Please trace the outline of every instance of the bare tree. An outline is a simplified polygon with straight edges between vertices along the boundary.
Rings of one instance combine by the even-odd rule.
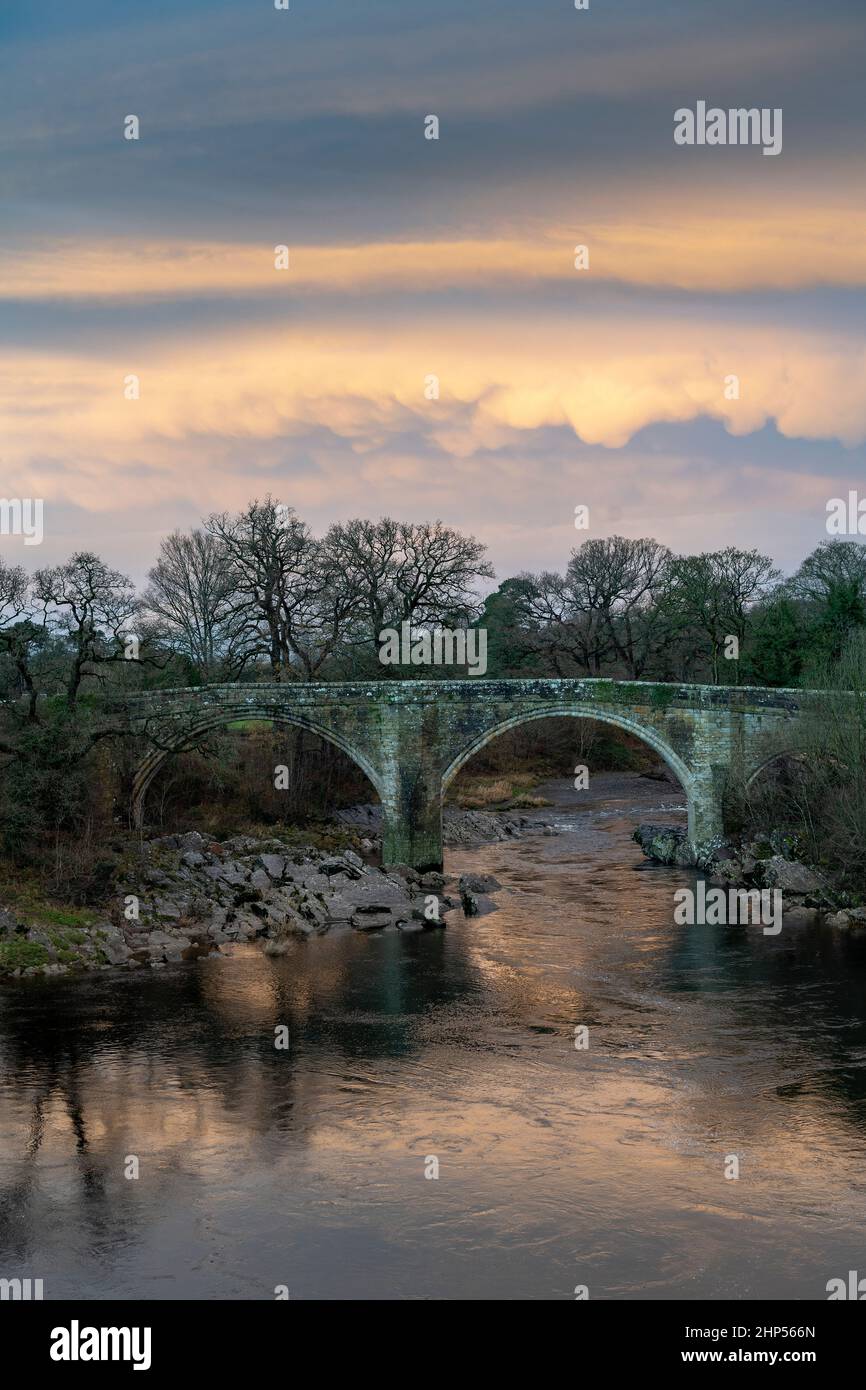
[[[834,539],[822,542],[802,563],[797,571],[785,585],[785,590],[796,598],[824,605],[828,602],[834,590],[842,586],[854,588],[862,598],[866,598],[866,546],[859,542]]]
[[[26,613],[28,604],[29,582],[25,571],[19,566],[7,566],[0,556],[0,629],[5,629],[10,625],[20,620]]]
[[[748,551],[729,547],[720,551],[675,558],[670,565],[670,580],[665,599],[665,607],[677,627],[691,627],[705,644],[714,683],[719,683],[723,649],[727,638],[736,637],[740,647],[745,639],[750,607],[766,596],[772,586],[781,576],[770,558],[753,549]]]
[[[525,612],[530,624],[530,638],[537,651],[549,662],[557,676],[569,676],[575,667],[597,676],[614,649],[603,609],[596,603],[594,593],[587,588],[582,578],[567,571],[564,576],[553,572],[522,576],[526,585]]]
[[[27,703],[26,719],[29,723],[35,721],[38,693],[32,669],[32,655],[34,647],[44,645],[43,631],[32,621],[32,606],[30,582],[22,566],[9,567],[0,558],[0,654],[6,658],[14,675],[11,687],[16,696],[25,694]],[[2,751],[11,751],[4,746]]]
[[[639,679],[664,638],[664,618],[658,605],[668,578],[672,556],[668,548],[649,538],[633,539],[614,536],[606,539],[588,540],[572,553],[567,572],[568,589],[576,613],[589,615],[606,633],[614,655],[632,679]],[[600,640],[596,645],[597,652],[604,648]]]
[[[222,671],[233,673],[242,662],[239,652],[239,630],[242,626],[235,611],[235,588],[234,575],[225,545],[212,534],[198,529],[187,535],[175,532],[162,541],[158,562],[149,572],[149,584],[143,596],[144,614],[153,621],[154,631],[193,664],[206,682],[215,680]]]
[[[34,595],[46,622],[52,622],[70,652],[65,694],[67,709],[74,709],[84,677],[95,675],[95,669],[103,663],[123,660],[124,639],[132,630],[139,606],[132,581],[113,569],[92,552],[77,552],[65,565],[37,571],[34,577]]]
[[[479,614],[480,606],[475,587],[479,580],[494,577],[494,572],[486,557],[486,546],[439,521],[431,523],[406,523],[384,518],[376,522],[357,519],[330,528],[325,540],[326,549],[337,559],[351,593],[358,597],[358,613],[363,616],[363,641],[377,645],[379,633],[386,627],[399,627],[404,620],[417,626],[469,623]]]
[[[220,515],[209,518],[206,531],[225,549],[235,596],[231,607],[238,645],[248,659],[262,654],[267,657],[275,681],[299,677],[312,681],[345,634],[360,601],[345,572],[342,556],[329,541],[319,542],[292,509],[269,497],[252,503],[239,516]]]

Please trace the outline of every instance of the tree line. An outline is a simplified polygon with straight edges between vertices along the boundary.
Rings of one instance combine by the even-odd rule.
[[[584,675],[640,680],[679,681],[797,687],[828,660],[838,661],[853,631],[866,624],[866,547],[854,541],[827,540],[806,557],[793,576],[784,578],[768,555],[731,546],[715,551],[679,556],[654,540],[616,537],[586,541],[573,551],[564,573],[524,574],[506,581],[485,605],[489,660],[494,674],[515,674],[528,670],[559,676]]]
[[[385,629],[483,626],[488,632],[488,677],[543,675],[797,686],[817,664],[839,658],[852,631],[866,624],[866,545],[841,539],[823,542],[788,579],[759,550],[731,548],[680,556],[651,538],[588,539],[574,549],[563,572],[522,573],[481,597],[495,575],[482,542],[442,523],[355,520],[331,526],[320,539],[292,509],[268,497],[237,514],[215,513],[198,528],[165,537],[143,592],[92,552],[77,552],[66,563],[29,574],[0,560],[0,755],[15,757],[21,730],[40,724],[43,708],[79,713],[107,689],[254,681],[319,681],[424,676],[460,677],[465,671],[386,667],[379,661],[380,633]]]

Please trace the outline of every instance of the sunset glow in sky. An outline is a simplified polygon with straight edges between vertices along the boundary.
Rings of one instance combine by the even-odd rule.
[[[500,579],[521,569],[563,566],[575,542],[574,505],[589,505],[593,534],[652,535],[680,551],[757,544],[788,569],[825,536],[826,500],[866,486],[866,212],[863,0],[595,1],[582,13],[568,0],[438,0],[433,5],[396,0],[293,0],[285,13],[266,0],[82,0],[60,7],[5,0],[1,10],[0,161],[4,207],[0,267],[0,495],[45,498],[45,544],[35,553],[14,536],[0,539],[4,558],[45,565],[86,546],[141,579],[164,533],[271,491],[319,529],[355,515],[447,520],[487,542]],[[784,109],[784,151],[771,160],[757,148],[675,147],[674,110],[697,103]],[[127,114],[140,117],[141,139],[122,138]],[[141,400],[124,399],[124,378],[139,375]],[[590,271],[574,269],[575,245],[589,246]],[[273,269],[277,244],[290,247],[290,270]],[[439,116],[440,140],[424,140],[424,118]],[[740,377],[740,400],[724,398],[727,375]],[[440,378],[440,400],[424,397],[429,375]]]

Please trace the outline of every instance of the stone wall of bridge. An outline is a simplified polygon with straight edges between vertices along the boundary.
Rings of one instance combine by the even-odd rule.
[[[785,745],[786,730],[801,714],[802,691],[591,680],[466,680],[357,682],[342,684],[231,685],[153,692],[133,697],[127,702],[131,724],[147,746],[133,789],[134,816],[141,822],[148,785],[166,758],[209,730],[240,719],[267,719],[301,726],[336,744],[363,769],[382,801],[384,824],[383,856],[386,863],[407,863],[419,868],[440,867],[442,859],[441,810],[443,793],[460,768],[487,743],[506,730],[536,719],[562,716],[593,719],[625,730],[649,744],[679,778],[689,803],[689,839],[697,846],[722,833],[722,796],[726,780],[732,773],[746,780]]]

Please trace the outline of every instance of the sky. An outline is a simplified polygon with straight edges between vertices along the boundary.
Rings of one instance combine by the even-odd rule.
[[[0,496],[44,499],[44,543],[0,535],[0,556],[32,569],[90,548],[141,582],[167,533],[269,493],[294,507],[318,531],[353,516],[441,519],[485,541],[500,580],[526,569],[560,568],[586,535],[651,535],[680,552],[757,545],[788,572],[826,536],[827,500],[866,487],[866,8],[861,0],[592,0],[584,12],[567,0],[291,0],[287,11],[268,0],[86,0],[67,5],[2,0],[0,21]],[[783,151],[768,158],[758,146],[676,146],[674,111],[698,105],[782,109]],[[575,506],[589,506],[590,531],[574,531]],[[123,138],[127,116],[138,116],[139,139]],[[575,269],[575,246],[588,247],[589,269]],[[438,116],[439,140],[425,139],[427,116]],[[288,246],[288,270],[275,268],[276,246]]]

